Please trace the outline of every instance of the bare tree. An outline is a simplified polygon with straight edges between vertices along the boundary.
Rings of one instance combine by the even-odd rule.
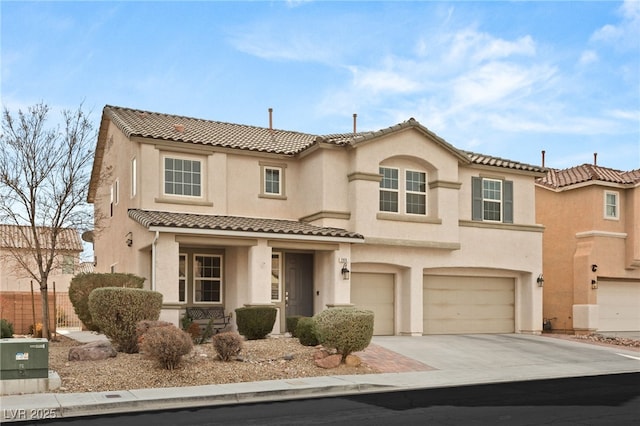
[[[15,225],[19,233],[6,233],[0,236],[5,247],[16,247],[8,250],[17,264],[39,283],[42,303],[43,337],[50,338],[49,323],[48,280],[50,273],[56,266],[56,260],[65,230],[71,228],[81,231],[91,226],[91,214],[85,202],[90,177],[93,155],[94,127],[80,105],[76,111],[63,110],[61,124],[51,128],[47,122],[50,109],[45,103],[29,107],[26,113],[19,109],[16,118],[5,107],[2,116],[2,132],[0,136],[0,223]],[[20,244],[9,240],[20,238]]]

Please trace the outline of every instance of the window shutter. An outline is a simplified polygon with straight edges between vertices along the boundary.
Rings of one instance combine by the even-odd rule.
[[[503,206],[503,223],[513,223],[513,181],[503,181],[503,193],[504,191],[503,198],[504,199]]]
[[[472,177],[472,220],[483,221],[483,209],[482,186],[482,179],[478,177]]]

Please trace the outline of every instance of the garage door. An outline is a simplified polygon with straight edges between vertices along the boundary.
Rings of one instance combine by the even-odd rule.
[[[598,327],[598,331],[640,331],[640,282],[636,281],[615,281],[599,280],[597,297],[599,317]]]
[[[446,276],[425,276],[423,284],[423,334],[430,334],[501,333],[511,333],[515,331],[514,314],[514,280],[510,278]]]
[[[374,335],[394,335],[394,276],[390,274],[366,273],[352,273],[351,278],[351,303],[357,307],[363,309],[367,309],[374,312]]]

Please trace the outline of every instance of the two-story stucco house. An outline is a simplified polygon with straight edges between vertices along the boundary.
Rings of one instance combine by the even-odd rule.
[[[586,164],[561,170],[549,169],[544,177],[538,179],[536,183],[536,219],[546,227],[543,243],[544,254],[544,315],[552,330],[571,331],[581,334],[597,331],[604,332],[640,331],[640,170],[624,172],[596,165],[594,157],[594,164]]]
[[[223,306],[228,313],[241,306],[272,305],[280,310],[274,333],[284,332],[286,315],[312,315],[329,307],[354,305],[375,311],[375,335],[414,335],[448,333],[540,333],[542,328],[542,289],[536,281],[542,270],[542,226],[535,223],[535,179],[545,174],[541,167],[458,150],[413,119],[378,131],[323,135],[315,135],[275,129],[272,124],[264,128],[107,106],[103,112],[88,199],[96,208],[94,244],[97,272],[131,272],[148,278],[148,287],[164,293],[163,319],[178,323],[187,306]]]

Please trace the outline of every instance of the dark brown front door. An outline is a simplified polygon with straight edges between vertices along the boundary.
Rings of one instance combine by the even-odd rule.
[[[313,316],[313,254],[301,253],[285,253],[284,259],[285,267],[285,313],[286,317],[298,315],[310,317]]]

